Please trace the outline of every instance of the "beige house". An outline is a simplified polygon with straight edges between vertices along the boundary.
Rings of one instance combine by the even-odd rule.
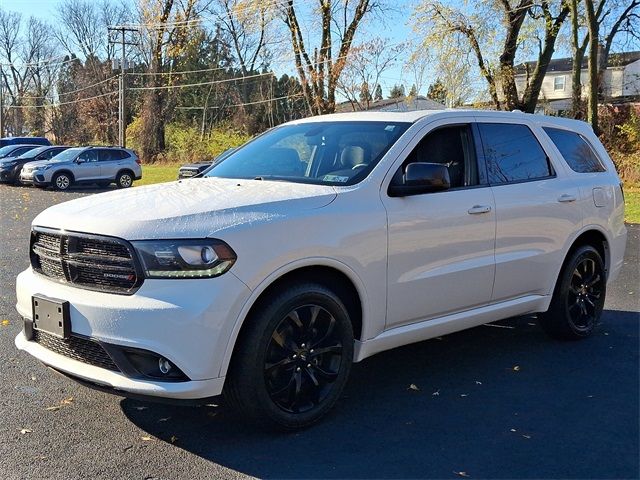
[[[602,95],[606,102],[623,103],[640,99],[640,51],[616,53],[610,55],[606,71],[604,72]],[[561,58],[551,60],[542,84],[538,105],[538,110],[550,111],[559,113],[571,109],[572,76],[573,58]],[[519,93],[522,93],[526,85],[527,74],[534,70],[536,62],[527,62],[516,66],[516,83]],[[588,77],[587,58],[585,58],[582,65],[581,78],[583,97],[588,94]]]

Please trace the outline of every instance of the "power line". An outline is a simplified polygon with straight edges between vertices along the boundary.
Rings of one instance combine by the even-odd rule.
[[[77,93],[94,87],[108,82],[118,78],[117,76],[113,76],[106,79],[96,83],[74,90],[66,92],[58,93],[56,94],[58,97],[65,96]],[[19,98],[23,99],[50,99],[54,95],[47,95],[43,96],[23,96]]]
[[[220,109],[233,108],[245,106],[271,102],[285,99],[292,98],[302,97],[304,95],[301,93],[297,94],[278,97],[270,99],[258,101],[241,103],[240,104],[219,106],[203,107],[194,107],[196,106],[188,107],[175,107],[176,109],[189,110],[216,109]]]
[[[56,107],[73,104],[85,101],[91,100],[108,96],[118,93],[118,91],[113,91],[107,93],[85,98],[75,100],[66,102],[46,104],[40,105],[9,105],[5,108],[41,108]]]
[[[269,73],[251,75],[239,77],[234,77],[226,79],[203,82],[188,84],[180,84],[168,85],[145,87],[133,87],[129,89],[138,91],[143,90],[156,90],[163,89],[184,88],[197,86],[201,86],[217,84],[228,83],[236,81],[254,78],[269,76],[275,76],[273,72],[267,72]]]

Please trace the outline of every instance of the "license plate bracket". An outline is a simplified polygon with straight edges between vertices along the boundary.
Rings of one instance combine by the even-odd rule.
[[[67,301],[50,298],[35,294],[32,298],[33,328],[56,336],[63,339],[68,339],[71,331],[71,326],[69,308],[69,302]]]

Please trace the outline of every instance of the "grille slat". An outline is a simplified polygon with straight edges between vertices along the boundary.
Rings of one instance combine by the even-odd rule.
[[[50,334],[38,330],[34,330],[32,340],[47,349],[59,354],[90,365],[114,371],[119,372],[120,370],[108,354],[100,344],[93,340],[83,337],[72,335],[66,340],[62,339]]]
[[[80,234],[60,234],[35,230],[31,249],[32,255],[32,265],[35,270],[49,277],[76,285],[82,288],[98,290],[114,293],[132,293],[138,285],[138,277],[134,260],[131,251],[125,242],[110,238],[97,238],[93,236],[84,236]]]

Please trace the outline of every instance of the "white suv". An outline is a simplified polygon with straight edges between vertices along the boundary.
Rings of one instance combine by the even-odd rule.
[[[517,315],[537,313],[544,330],[555,337],[575,339],[589,336],[600,319],[607,287],[622,266],[626,238],[622,189],[611,159],[585,122],[507,112],[443,111],[403,113],[364,113],[322,116],[284,124],[250,141],[199,178],[86,197],[49,208],[34,219],[31,240],[31,266],[17,278],[17,308],[26,323],[15,344],[54,369],[89,386],[122,395],[191,400],[224,395],[251,420],[287,429],[303,427],[316,421],[334,405],[346,383],[352,363],[382,351]]]

